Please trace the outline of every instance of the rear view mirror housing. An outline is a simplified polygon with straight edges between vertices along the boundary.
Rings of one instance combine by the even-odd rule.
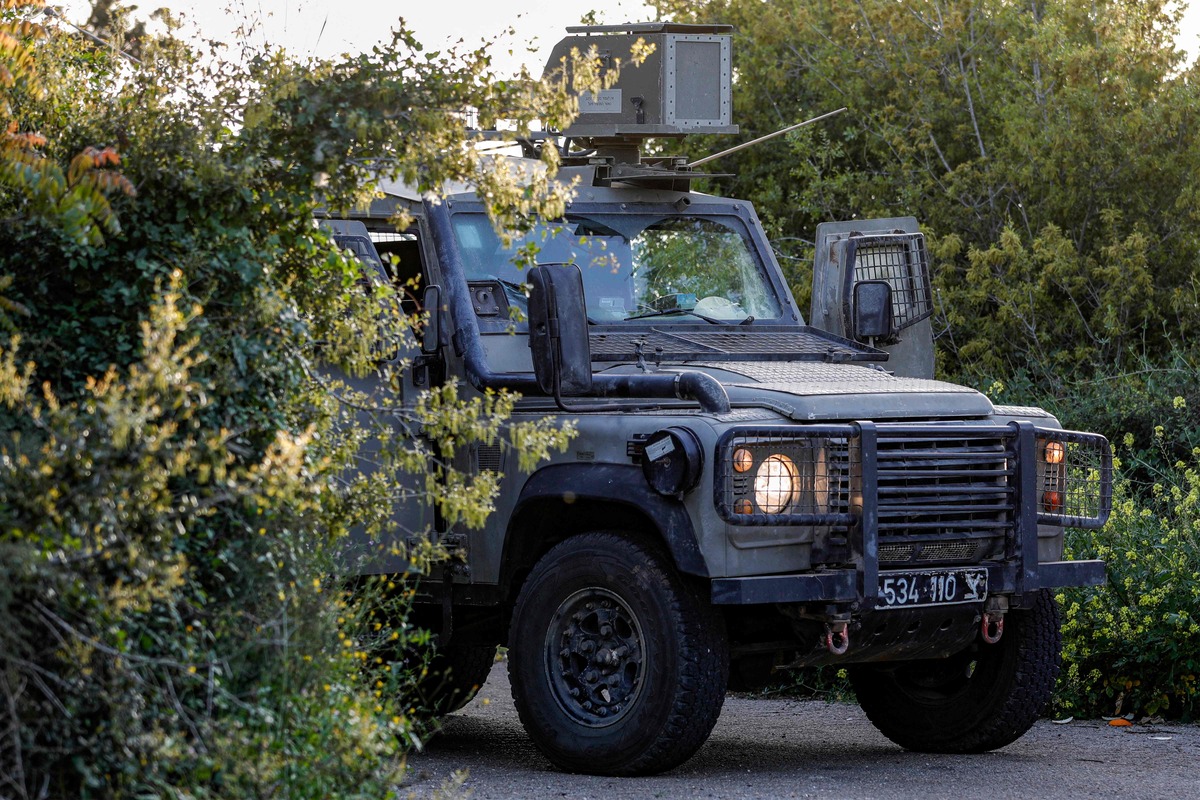
[[[553,397],[586,395],[592,388],[591,356],[583,279],[577,264],[535,266],[529,269],[528,276],[531,287],[528,310],[529,326],[529,339],[535,376],[541,390]]]
[[[422,305],[429,316],[421,333],[421,350],[424,355],[431,355],[438,353],[440,345],[441,315],[441,291],[438,285],[430,285],[425,288]]]
[[[873,280],[857,282],[853,288],[853,338],[860,341],[879,339],[891,339],[896,335],[893,313],[892,287],[885,281]]]

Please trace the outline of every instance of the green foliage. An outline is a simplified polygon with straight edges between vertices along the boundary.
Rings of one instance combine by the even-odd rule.
[[[1127,370],[1138,360],[1194,340],[1198,323],[1195,269],[1200,248],[1194,175],[1200,168],[1195,71],[1173,45],[1180,10],[1162,0],[1117,0],[1088,4],[1057,0],[1013,4],[1004,0],[865,0],[861,2],[722,0],[699,4],[660,0],[654,5],[680,21],[733,22],[737,120],[749,138],[844,105],[848,113],[730,157],[721,166],[738,174],[724,190],[754,199],[792,270],[798,294],[805,295],[812,247],[802,242],[822,220],[915,214],[933,240],[941,322],[940,361],[946,375],[983,375],[1029,368],[1048,375],[1077,371],[1086,376],[1096,363]]]
[[[526,127],[541,108],[569,115],[573,100],[555,87],[494,81],[485,52],[428,54],[403,30],[392,47],[337,62],[296,63],[280,53],[255,54],[241,63],[195,53],[174,39],[143,40],[138,71],[69,37],[20,26],[40,4],[5,0],[2,32],[0,98],[8,131],[0,155],[0,321],[0,547],[0,795],[25,796],[386,797],[396,792],[405,748],[422,740],[427,728],[414,694],[428,637],[406,621],[411,586],[386,578],[348,590],[333,579],[347,534],[356,525],[386,543],[387,555],[418,570],[446,554],[394,528],[391,491],[405,473],[446,477],[423,485],[431,502],[475,525],[489,512],[495,476],[463,477],[451,468],[473,443],[503,438],[524,469],[567,441],[571,431],[534,423],[502,428],[514,398],[441,390],[404,417],[394,397],[363,398],[328,374],[376,374],[379,354],[410,342],[420,319],[397,319],[399,302],[390,286],[363,292],[359,262],[338,249],[312,221],[318,207],[344,208],[370,195],[377,178],[403,177],[431,193],[450,180],[473,180],[493,190],[495,221],[520,228],[525,213],[556,214],[566,194],[545,175],[530,192],[476,155],[459,110],[474,105]],[[350,477],[357,448],[371,438],[385,443],[376,475]],[[409,435],[416,424],[437,433],[430,444]]]
[[[1086,371],[1086,365],[1112,363],[1132,364],[1143,347],[1151,325],[1163,323],[1150,260],[1150,238],[1143,232],[1130,233],[1122,240],[1117,212],[1108,211],[1101,215],[1100,253],[1082,256],[1071,241],[1054,225],[1046,226],[1027,247],[1013,228],[1005,227],[998,242],[985,249],[969,249],[966,272],[943,271],[935,281],[948,327],[946,347],[953,348],[960,363],[974,372],[1011,371],[1021,364],[1037,370],[1039,379],[1056,387],[1064,377]],[[954,236],[941,241],[940,254],[949,254]],[[997,341],[1014,343],[1010,349],[993,346]]]
[[[518,456],[518,469],[528,473],[553,450],[563,451],[574,431],[573,423],[561,423],[551,418],[534,421],[507,424],[501,427],[512,413],[517,396],[507,392],[487,392],[480,398],[460,399],[457,381],[449,380],[444,385],[431,389],[421,397],[415,410],[415,417],[425,435],[435,444],[434,452],[424,450],[424,441],[414,436],[409,457],[413,459],[411,473],[425,472],[425,492],[436,499],[440,512],[449,524],[462,523],[471,528],[481,528],[491,511],[499,489],[499,473],[485,470],[472,476],[453,468],[455,454],[476,443],[488,445],[496,444],[502,434]]]
[[[362,683],[360,661],[332,645],[333,609],[321,592],[329,571],[327,534],[321,522],[341,502],[331,487],[307,479],[312,463],[305,435],[278,431],[275,440],[253,459],[237,458],[230,450],[230,434],[205,427],[201,420],[213,402],[193,375],[205,360],[196,337],[185,338],[199,311],[181,312],[176,285],[153,308],[142,328],[141,358],[124,372],[112,368],[71,402],[63,402],[47,387],[39,398],[6,370],[7,406],[22,427],[0,439],[0,546],[3,551],[3,666],[0,687],[19,727],[4,740],[6,796],[34,796],[44,779],[55,795],[104,796],[182,790],[190,796],[241,796],[278,783],[293,796],[324,797],[337,786],[362,785],[362,797],[381,796],[396,780],[394,727],[381,721]],[[345,706],[333,714],[317,701],[319,683],[338,675]],[[309,738],[323,728],[329,739]]]
[[[1067,590],[1060,596],[1064,611],[1064,658],[1066,665],[1057,700],[1065,711],[1092,715],[1138,713],[1194,719],[1200,709],[1200,447],[1187,461],[1177,461],[1167,469],[1152,468],[1154,481],[1140,486],[1125,477],[1117,481],[1112,521],[1098,534],[1077,532],[1068,540],[1071,557],[1102,559],[1108,564],[1107,586]]]

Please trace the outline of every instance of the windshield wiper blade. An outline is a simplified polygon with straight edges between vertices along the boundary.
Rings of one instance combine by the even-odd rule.
[[[490,275],[485,279],[494,281],[502,286],[506,290],[506,294],[517,299],[527,302],[527,284],[519,283],[507,280],[494,275]]]
[[[632,321],[677,314],[685,314],[693,316],[703,320],[711,324],[722,325],[736,325],[742,323],[729,320],[723,320],[697,313],[693,311],[684,309],[670,309],[666,310],[658,310],[628,317],[623,321]]]

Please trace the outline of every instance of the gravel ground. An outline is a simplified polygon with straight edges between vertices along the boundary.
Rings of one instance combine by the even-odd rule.
[[[1019,741],[1001,750],[978,756],[936,756],[906,752],[879,735],[856,705],[729,696],[710,739],[690,761],[665,774],[648,778],[609,778],[557,773],[527,737],[513,708],[505,664],[498,662],[481,694],[469,706],[447,718],[443,730],[424,751],[409,758],[412,778],[408,787],[418,796],[428,795],[457,769],[470,773],[465,785],[474,800],[506,798],[571,798],[575,800],[625,800],[629,798],[822,798],[886,800],[893,798],[1040,798],[1200,798],[1200,725],[1160,724],[1115,728],[1101,721],[1075,721],[1062,725],[1042,720]]]

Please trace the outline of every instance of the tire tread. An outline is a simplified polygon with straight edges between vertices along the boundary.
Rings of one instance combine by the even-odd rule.
[[[850,677],[861,707],[878,730],[894,742],[909,750],[934,753],[970,754],[987,752],[1010,744],[1031,728],[1050,700],[1060,670],[1061,636],[1057,606],[1049,591],[1040,590],[1032,610],[1009,613],[1010,632],[1016,641],[994,645],[1015,648],[1015,663],[1008,686],[982,687],[976,692],[980,714],[973,723],[924,724],[894,680],[873,665],[851,668]]]
[[[558,767],[574,772],[620,776],[647,775],[666,771],[686,761],[706,741],[721,711],[728,677],[728,659],[723,618],[670,567],[668,557],[652,544],[622,533],[605,531],[578,535],[556,545],[536,565],[520,591],[514,611],[509,660],[512,694],[520,719],[539,749]],[[631,570],[644,572],[647,583],[665,595],[674,636],[679,644],[679,676],[666,721],[648,745],[624,761],[597,762],[594,754],[569,752],[542,739],[540,716],[547,711],[535,707],[535,701],[522,690],[522,658],[533,657],[520,646],[518,628],[522,609],[537,601],[534,597],[541,576],[566,559],[584,557],[590,551],[621,555]]]

